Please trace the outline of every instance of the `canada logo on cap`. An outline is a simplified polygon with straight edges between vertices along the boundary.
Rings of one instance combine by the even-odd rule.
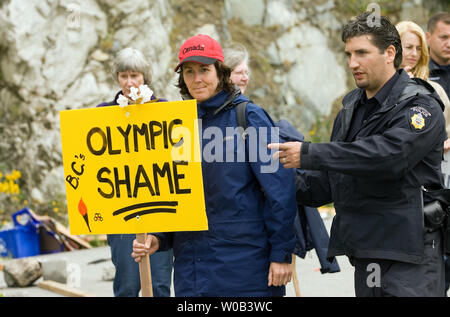
[[[221,47],[219,43],[208,35],[199,34],[186,40],[181,47],[179,53],[179,63],[175,69],[176,72],[182,64],[189,61],[207,65],[212,64],[218,60],[219,61],[223,62],[223,52]]]

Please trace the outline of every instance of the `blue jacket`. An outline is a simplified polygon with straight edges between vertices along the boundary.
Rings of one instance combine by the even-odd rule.
[[[245,143],[246,161],[237,161],[237,156],[243,149],[238,147],[238,140],[243,137],[238,133],[231,136],[226,134],[226,127],[237,127],[236,110],[230,105],[239,103],[248,99],[244,95],[221,92],[198,106],[198,115],[201,119],[202,139],[202,167],[206,210],[209,226],[209,231],[191,232],[181,232],[158,234],[161,240],[160,251],[173,246],[175,259],[174,266],[174,286],[176,296],[281,296],[285,294],[285,287],[268,287],[268,273],[270,262],[290,262],[295,243],[295,236],[292,225],[297,211],[293,170],[285,170],[280,163],[272,173],[261,173],[261,167],[270,165],[260,157],[256,160],[251,158],[257,149],[248,152],[253,143],[250,134]],[[274,123],[264,109],[250,102],[247,106],[247,131],[251,127],[267,127],[269,135],[266,142],[260,134],[258,138],[258,151],[267,151],[267,144],[271,142],[270,127],[274,127]],[[223,160],[228,156],[236,158],[231,162]],[[212,144],[218,145],[214,150]]]

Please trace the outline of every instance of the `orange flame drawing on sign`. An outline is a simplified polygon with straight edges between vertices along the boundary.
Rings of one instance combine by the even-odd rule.
[[[79,212],[83,217],[88,227],[89,231],[90,232],[91,232],[90,225],[89,227],[89,222],[87,212],[87,207],[81,197],[80,200],[78,204],[78,210]]]
[[[84,216],[86,213],[87,215],[87,207],[82,199],[83,198],[81,198],[78,205],[78,209],[81,215]]]

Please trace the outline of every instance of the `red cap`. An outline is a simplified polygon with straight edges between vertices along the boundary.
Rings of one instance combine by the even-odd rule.
[[[186,40],[183,44],[180,49],[179,56],[179,63],[175,69],[176,72],[180,66],[185,62],[189,61],[207,65],[215,63],[217,60],[223,62],[223,52],[221,47],[219,43],[208,35],[199,34]]]

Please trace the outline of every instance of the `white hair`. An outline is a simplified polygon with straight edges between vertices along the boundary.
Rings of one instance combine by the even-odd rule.
[[[144,84],[150,84],[152,77],[150,64],[146,60],[143,54],[138,50],[131,47],[127,47],[119,51],[116,56],[113,67],[113,74],[115,79],[117,80],[117,74],[120,72],[132,71],[142,73],[144,77]]]
[[[224,64],[229,67],[233,70],[239,65],[243,62],[245,62],[248,66],[249,60],[249,54],[245,47],[241,44],[237,43],[235,43],[223,49],[224,59]]]

